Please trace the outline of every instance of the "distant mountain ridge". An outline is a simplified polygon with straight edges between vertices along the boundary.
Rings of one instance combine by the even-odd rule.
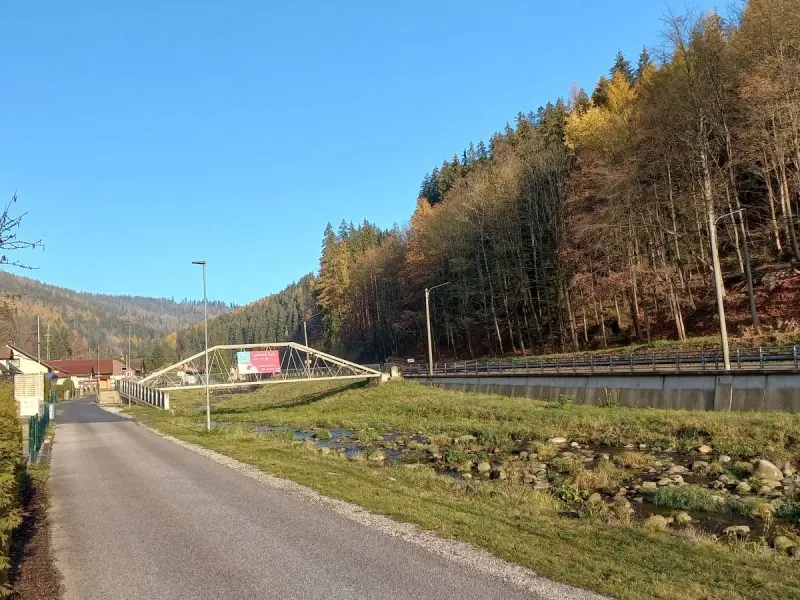
[[[34,279],[0,270],[0,333],[3,342],[11,341],[32,352],[36,351],[36,320],[39,316],[42,350],[42,357],[46,358],[47,345],[49,340],[51,358],[83,358],[97,355],[98,343],[103,356],[121,356],[127,353],[129,322],[132,341],[131,354],[135,356],[150,356],[154,342],[173,332],[203,320],[203,301],[175,301],[171,299],[81,292],[44,283]],[[228,312],[233,307],[222,302],[209,302],[209,315],[213,317]]]

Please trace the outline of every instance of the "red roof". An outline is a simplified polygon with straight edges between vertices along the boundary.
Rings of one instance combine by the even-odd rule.
[[[59,372],[73,376],[84,377],[97,375],[99,370],[99,375],[121,375],[123,366],[121,361],[114,359],[81,359],[77,360],[51,360],[47,364]]]

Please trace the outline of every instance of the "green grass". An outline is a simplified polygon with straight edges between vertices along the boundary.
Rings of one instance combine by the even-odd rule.
[[[505,444],[512,439],[542,441],[559,436],[584,443],[619,446],[631,443],[646,443],[652,447],[694,448],[709,443],[716,451],[738,456],[759,456],[775,462],[793,459],[800,454],[800,415],[781,413],[740,412],[720,413],[698,411],[620,408],[612,410],[583,405],[560,408],[549,402],[484,394],[451,392],[408,382],[391,382],[377,387],[355,386],[332,388],[330,383],[283,384],[264,387],[252,393],[218,396],[225,401],[214,407],[214,419],[236,423],[262,423],[290,425],[294,427],[323,428],[341,427],[354,430],[366,439],[382,433],[393,432],[459,435],[473,434],[483,443]],[[178,392],[171,394],[171,402],[176,416],[195,414],[191,407],[200,397],[199,392]]]
[[[323,428],[342,427],[364,433],[365,438],[388,432],[426,435],[441,443],[464,434],[472,434],[482,443],[503,444],[515,442],[542,450],[544,445],[533,444],[558,435],[588,443],[644,442],[650,444],[697,446],[700,440],[719,448],[744,443],[760,454],[773,458],[798,455],[800,421],[791,415],[721,414],[625,409],[612,410],[581,406],[559,408],[550,403],[488,395],[452,393],[415,384],[394,382],[378,387],[351,387],[336,391],[325,385],[307,384],[270,386],[255,393],[231,395],[213,407],[215,420],[233,422],[235,426],[204,432],[201,412],[190,409],[197,396],[191,393],[173,393],[174,414],[135,406],[132,410],[143,421],[167,433],[216,450],[272,473],[307,485],[323,494],[361,505],[371,511],[416,524],[443,536],[468,541],[553,579],[625,599],[682,599],[686,598],[777,599],[796,597],[800,584],[800,572],[790,558],[757,549],[714,543],[701,536],[689,539],[597,518],[574,519],[559,515],[564,498],[509,481],[459,482],[435,474],[431,468],[406,469],[401,466],[381,466],[311,452],[276,435],[258,435],[235,425],[264,422],[295,427]],[[618,483],[619,471],[609,463],[607,477],[609,486]],[[573,481],[589,486],[588,476],[579,469],[572,473]],[[560,489],[566,496],[578,490],[566,482]]]

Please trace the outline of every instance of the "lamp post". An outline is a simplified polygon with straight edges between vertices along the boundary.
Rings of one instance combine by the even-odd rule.
[[[308,349],[307,322],[313,318],[322,314],[322,311],[309,316],[303,322],[304,344]],[[309,354],[307,350],[306,351],[305,365],[307,372],[310,367],[310,363]]]
[[[203,278],[204,302],[204,318],[205,340],[205,376],[206,404],[207,430],[211,431],[210,406],[209,369],[208,344],[208,322],[207,299],[206,270],[206,261],[202,260],[200,261],[192,261],[192,264],[202,266]]]
[[[427,332],[428,354],[428,370],[429,376],[433,376],[433,353],[431,327],[430,312],[429,302],[430,294],[433,290],[450,284],[450,282],[444,282],[446,283],[439,284],[430,288],[425,288],[425,298],[426,316]]]
[[[718,315],[720,322],[720,332],[723,357],[723,365],[725,371],[730,371],[731,367],[730,360],[730,353],[723,299],[724,295],[724,290],[720,263],[716,246],[716,237],[712,231],[712,256],[715,286]],[[716,217],[713,223],[714,229],[720,220],[738,213],[742,213],[743,209],[739,209]]]

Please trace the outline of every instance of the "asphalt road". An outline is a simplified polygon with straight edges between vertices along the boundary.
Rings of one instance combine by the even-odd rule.
[[[63,576],[67,600],[116,599],[235,599],[257,598],[437,600],[555,598],[554,593],[534,594],[498,577],[480,573],[410,543],[355,522],[332,511],[270,487],[191,452],[83,399],[59,406],[51,472],[53,543],[56,559]]]

